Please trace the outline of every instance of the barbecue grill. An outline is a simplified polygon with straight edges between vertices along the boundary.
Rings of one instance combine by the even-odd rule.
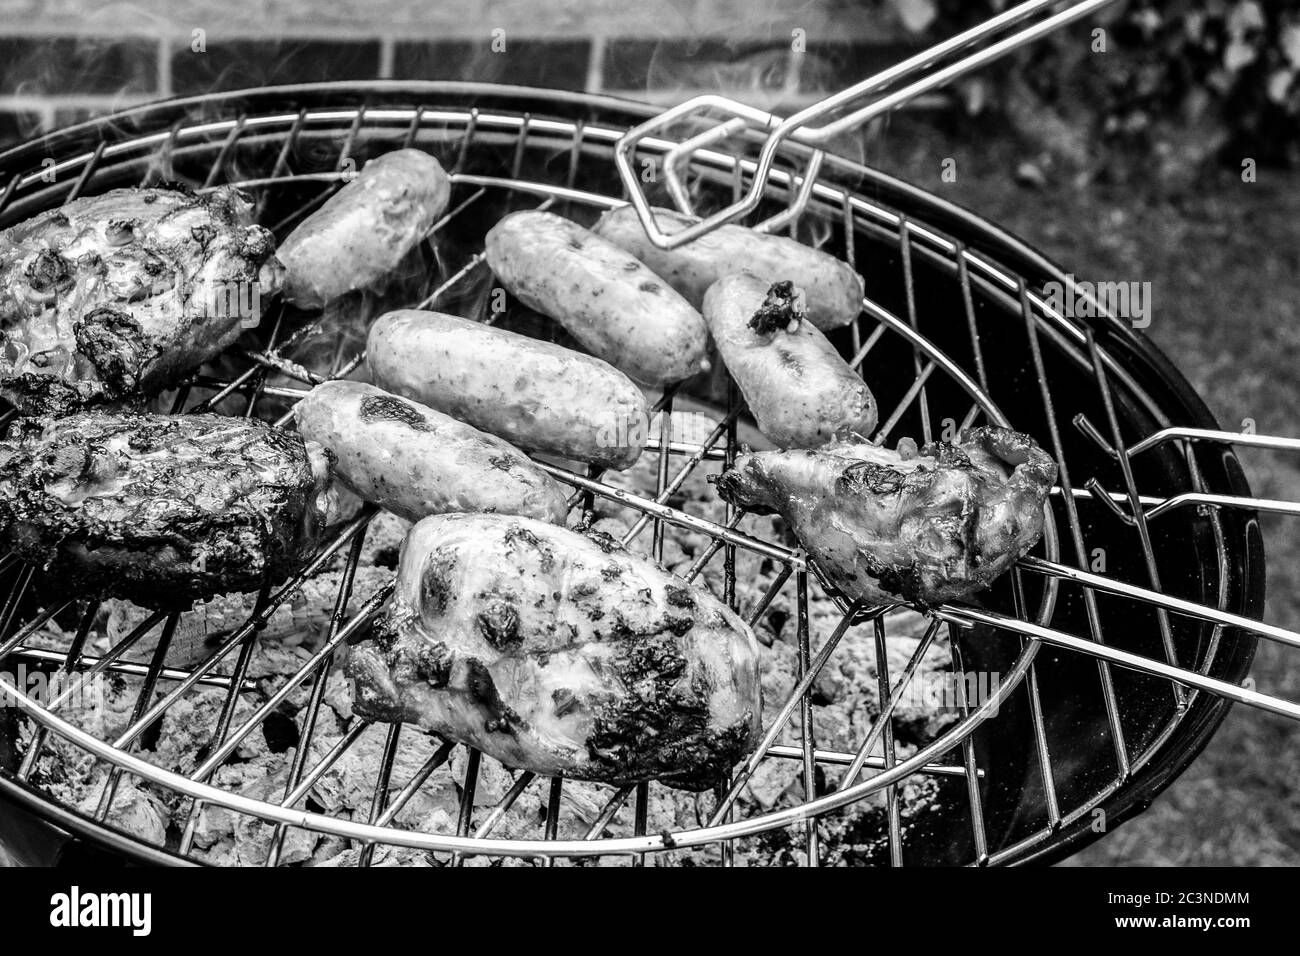
[[[742,512],[718,523],[674,506],[671,493],[694,468],[736,455],[744,409],[716,380],[665,391],[655,408],[712,407],[719,425],[702,443],[679,440],[666,423],[646,448],[658,461],[656,485],[630,492],[597,473],[544,466],[573,489],[573,508],[617,508],[660,550],[665,526],[686,526],[711,540],[691,571],[722,563],[725,600],[737,604],[735,554],[747,550],[769,557],[781,571],[761,601],[737,609],[755,621],[779,592],[796,607],[802,676],[754,755],[710,796],[698,827],[647,833],[647,809],[659,784],[605,789],[605,803],[583,839],[557,839],[566,782],[520,773],[495,808],[474,808],[479,755],[466,758],[459,815],[445,833],[406,829],[393,821],[456,748],[444,743],[408,776],[394,772],[417,730],[392,726],[373,765],[374,801],[364,821],[305,807],[310,788],[360,735],[356,725],[318,763],[306,759],[326,671],[379,612],[388,590],[353,594],[352,574],[373,510],[344,523],[301,574],[261,595],[249,620],[222,639],[204,663],[177,671],[164,662],[181,614],[156,613],[101,657],[83,649],[95,610],[88,602],[43,600],[38,571],[7,559],[0,582],[0,670],[25,662],[78,678],[128,672],[144,678],[126,731],[98,736],[65,720],[58,705],[4,684],[0,695],[13,705],[0,720],[0,791],[21,813],[0,812],[34,860],[102,850],[141,862],[194,862],[194,817],[204,805],[277,825],[277,846],[296,827],[353,841],[365,866],[380,845],[425,849],[454,864],[482,855],[554,863],[566,857],[652,863],[701,846],[725,866],[742,840],[784,832],[809,865],[821,858],[819,822],[864,799],[883,801],[882,863],[983,865],[1057,861],[1142,809],[1192,761],[1235,702],[1300,720],[1300,704],[1264,695],[1244,684],[1258,638],[1300,647],[1300,635],[1261,623],[1265,569],[1256,509],[1291,507],[1254,501],[1231,446],[1291,447],[1282,441],[1225,433],[1179,372],[1144,338],[1097,301],[1086,320],[1053,310],[1044,286],[1073,280],[1032,248],[969,212],[871,168],[828,154],[808,165],[815,147],[787,139],[775,151],[749,222],[800,209],[781,228],[854,264],[867,280],[862,315],[834,341],[869,381],[883,412],[880,438],[933,438],[971,424],[1005,424],[1034,435],[1061,465],[1043,542],[975,605],[930,610],[925,643],[946,630],[955,668],[1000,674],[994,693],[960,703],[960,718],[908,755],[895,748],[892,707],[917,672],[888,673],[889,615],[841,604],[842,621],[826,634],[809,627],[809,593],[828,588],[799,548],[752,534]],[[431,151],[453,175],[452,204],[423,251],[431,267],[390,306],[429,306],[489,320],[482,237],[509,210],[543,206],[584,222],[629,199],[613,159],[619,139],[651,116],[650,108],[612,98],[478,84],[377,82],[272,88],[164,102],[56,132],[1,155],[0,227],[107,188],[182,181],[202,190],[233,182],[256,198],[261,219],[282,237],[372,157],[403,146]],[[316,382],[352,373],[365,359],[355,346],[301,362],[291,357],[301,316],[278,304],[240,346],[183,384],[171,405],[178,412],[216,407],[287,423],[291,404]],[[345,571],[324,642],[252,716],[235,716],[258,627],[319,568],[345,554]],[[854,752],[820,748],[813,734],[814,678],[854,632],[875,643],[882,709]],[[214,782],[215,773],[296,688],[312,688],[289,788],[256,799]],[[753,183],[764,132],[750,129],[692,151],[679,179],[694,208],[706,214],[741,200]],[[195,687],[224,686],[225,700],[206,759],[188,775],[162,768],[140,756],[141,742]],[[33,767],[55,737],[111,770],[94,809],[66,805],[32,781]],[[145,783],[185,807],[185,829],[151,845],[108,823],[115,792],[126,777]],[[804,799],[764,812],[736,800],[746,781],[767,761],[797,761]],[[642,137],[630,157],[650,197],[665,204],[664,157],[704,129],[687,116],[674,134]],[[922,826],[902,827],[899,791],[919,777],[937,781],[943,798]],[[529,840],[494,835],[528,789],[545,794],[546,813]],[[54,619],[75,635],[65,653],[39,652],[31,637]],[[130,650],[153,631],[158,648],[141,661]],[[840,775],[835,787],[817,787],[828,769]]]

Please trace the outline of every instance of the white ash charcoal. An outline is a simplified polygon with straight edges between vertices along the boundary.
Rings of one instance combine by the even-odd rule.
[[[802,764],[798,761],[779,758],[767,758],[756,770],[744,789],[743,794],[744,798],[755,802],[765,811],[770,811],[780,802],[782,797],[793,788],[802,793]]]
[[[256,594],[231,594],[218,596],[181,615],[164,661],[168,667],[189,668],[207,660],[222,642],[246,623],[256,607]],[[301,646],[316,648],[325,635],[341,580],[341,570],[323,571],[304,582],[300,590],[274,610],[255,638],[260,645]],[[109,611],[104,626],[106,647],[115,645],[155,612],[115,598],[104,603]],[[391,570],[359,564],[353,582],[353,607],[391,580]],[[163,624],[159,623],[133,645],[124,659],[143,662],[149,661],[161,637]],[[232,649],[214,669],[215,674],[230,673],[239,652]]]
[[[371,867],[429,867],[433,865],[427,851],[384,844],[376,847],[371,862]],[[337,867],[350,868],[358,865],[361,848],[354,847],[342,851],[334,856],[312,865],[323,867]]]
[[[313,655],[312,650],[299,644],[286,644],[274,641],[256,641],[249,660],[246,679],[265,681],[264,690],[268,695],[281,687],[285,679],[298,671]]]
[[[349,841],[343,838],[332,835],[326,834],[321,836],[312,851],[311,857],[305,862],[304,866],[311,867],[317,866],[345,851],[348,847]]]
[[[340,720],[350,720],[352,716],[353,692],[351,683],[343,673],[341,669],[336,668],[327,678],[323,699],[328,706]]]
[[[174,703],[163,715],[159,737],[154,749],[144,754],[150,761],[165,769],[187,774],[197,768],[199,752],[208,748],[228,692],[222,688],[197,688]],[[236,754],[241,759],[252,759],[267,753],[265,738],[260,726],[247,736],[237,749]],[[243,724],[256,710],[254,703],[242,695],[236,705],[229,729],[234,730]]]
[[[59,715],[73,725],[101,739],[114,740],[130,723],[137,696],[144,684],[140,677],[111,674],[104,676],[98,684],[84,685],[85,693],[73,693],[65,703],[60,705]],[[64,688],[71,689],[81,686],[75,679]]]
[[[108,772],[105,765],[74,745],[57,736],[50,735],[33,770],[30,782],[40,787],[61,803],[69,805],[79,805],[88,794],[101,788]]]
[[[377,724],[368,727],[352,745],[314,785],[310,796],[330,814],[342,809],[370,809],[387,734],[387,726]],[[438,741],[413,728],[406,728],[402,733],[391,777],[391,785],[400,789],[425,762],[439,745]],[[309,765],[315,765],[329,750],[333,742],[322,738],[313,738]]]
[[[537,865],[532,859],[515,857],[500,857],[483,855],[465,857],[461,865],[465,867],[480,868],[531,868]]]
[[[251,817],[221,812],[222,808],[214,808],[205,806],[200,815],[210,817],[207,821],[201,819],[200,824],[205,830],[202,844],[197,828],[195,842],[200,859],[213,865],[224,866],[265,866],[275,831],[275,825]],[[298,828],[286,830],[277,863],[283,866],[300,864],[310,860],[318,835]]]
[[[811,691],[811,698],[814,704],[823,706],[832,705],[838,702],[846,686],[846,682],[838,667],[828,661],[815,678]]]
[[[445,808],[439,807],[426,812],[413,821],[409,828],[415,831],[440,835],[454,835],[457,831],[457,808]]]
[[[58,651],[66,651],[71,645],[74,632],[63,629],[55,619],[51,618],[38,629],[26,637],[24,641],[24,646],[38,649]],[[93,638],[87,640],[87,653],[91,653],[90,646]]]
[[[694,561],[696,554],[694,547],[685,548],[680,540],[671,536],[665,536],[662,563],[669,567],[680,564]],[[653,541],[651,530],[648,526],[641,534],[645,541],[647,552]]]
[[[499,762],[483,755],[480,759],[474,794],[474,807],[494,807],[504,796],[514,782],[516,772],[507,770]],[[462,787],[465,780],[469,752],[463,747],[457,747],[452,753],[449,761],[450,773],[458,787]]]
[[[195,827],[195,845],[210,862],[226,865],[261,866],[266,862],[275,824],[213,804],[205,804],[201,809]],[[276,803],[284,796],[291,754],[267,754],[247,763],[229,764],[218,769],[213,776],[214,785],[252,799]],[[314,835],[293,829],[287,832],[281,859],[283,863],[300,862],[308,858],[315,841]],[[184,816],[178,814],[176,825],[184,824]]]
[[[581,782],[566,782],[561,792],[560,811],[561,828],[567,818],[582,827],[589,827],[597,818],[609,792],[607,788]]]
[[[368,522],[361,560],[361,566],[369,566],[392,570],[395,566],[397,553],[412,522],[386,511],[380,511]]]
[[[770,648],[776,641],[788,639],[791,629],[791,623],[796,617],[790,601],[782,595],[777,595],[756,623],[754,628],[756,636],[762,644]]]
[[[445,763],[433,773],[417,793],[413,794],[393,819],[393,826],[404,829],[421,829],[419,821],[439,812],[455,815],[459,808],[459,791]],[[405,784],[404,780],[398,784],[399,787]]]
[[[314,723],[312,736],[313,740],[326,739],[334,740],[343,735],[344,729],[340,720],[333,708],[327,705],[323,698]],[[300,736],[304,733],[306,725],[307,711],[305,707],[296,714],[294,719]]]
[[[119,781],[114,798],[106,818],[110,825],[153,845],[162,845],[165,839],[167,814],[165,808],[156,796],[137,787],[132,780],[124,776]],[[87,793],[79,803],[78,809],[84,814],[93,816],[97,810],[103,790],[102,786]]]

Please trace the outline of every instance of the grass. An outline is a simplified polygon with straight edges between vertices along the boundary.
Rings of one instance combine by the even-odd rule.
[[[1262,169],[1252,184],[1230,170],[1209,175],[1178,192],[1169,192],[1155,179],[1110,185],[1084,182],[1078,172],[1027,153],[1014,136],[986,124],[945,129],[898,121],[866,146],[866,162],[953,200],[1001,224],[1044,251],[1080,279],[1151,281],[1153,312],[1148,334],[1194,384],[1224,428],[1236,430],[1250,417],[1260,433],[1300,437],[1300,173]],[[1071,863],[1099,865],[1300,865],[1300,726],[1237,705],[1202,755],[1145,813],[1076,856]],[[1300,519],[1263,515],[1268,571],[1267,620],[1300,630]],[[1255,495],[1300,501],[1300,455],[1241,454]],[[1300,653],[1261,641],[1253,674],[1260,690],[1300,701]],[[1023,162],[1033,162],[1046,179],[1037,189],[1016,184],[1016,172]],[[943,159],[956,159],[956,182],[942,181]]]

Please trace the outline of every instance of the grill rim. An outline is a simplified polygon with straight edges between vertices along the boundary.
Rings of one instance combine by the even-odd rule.
[[[195,119],[186,112],[196,106],[264,101],[274,97],[335,96],[340,93],[362,100],[371,95],[409,94],[413,96],[474,94],[488,98],[509,100],[516,97],[539,100],[552,108],[561,103],[591,113],[593,108],[608,108],[625,119],[630,114],[653,115],[655,107],[615,97],[466,83],[411,83],[380,81],[372,83],[311,84],[181,98],[143,106],[55,132],[0,154],[3,165],[25,157],[39,160],[41,150],[66,150],[75,139],[127,120],[157,118],[168,110],[180,110],[183,118]],[[860,180],[851,192],[866,194],[914,216],[918,222],[962,237],[971,249],[991,255],[1000,265],[1037,278],[1065,277],[1059,266],[1012,234],[963,207],[859,163],[839,157],[827,157],[828,168],[838,168]],[[1172,397],[1193,426],[1217,428],[1213,415],[1192,387],[1158,347],[1125,326],[1093,320],[1100,341],[1110,350],[1121,340],[1148,374],[1143,387],[1149,389],[1151,377]],[[1147,776],[1145,788],[1128,788],[1134,798],[1121,810],[1108,814],[1112,821],[1123,822],[1171,782],[1203,748],[1226,714],[1232,703],[1204,693],[1204,719],[1194,729],[1192,744],[1173,753],[1167,742],[1141,770]],[[1250,567],[1245,571],[1246,588],[1238,601],[1230,601],[1243,615],[1257,617],[1262,610],[1263,586],[1262,544],[1253,512],[1242,514],[1240,521],[1257,532],[1246,541]],[[1226,632],[1215,662],[1234,661],[1242,675],[1248,671],[1256,640],[1237,631],[1233,643]],[[1087,843],[1087,827],[1066,839],[1059,833],[1047,845],[1031,850],[1023,862],[1060,858],[1074,852],[1081,836]],[[1234,493],[1249,496],[1249,488],[1239,466],[1226,476]],[[1168,777],[1157,773],[1163,757],[1171,758]],[[1190,715],[1182,715],[1173,735],[1181,733]],[[1242,568],[1234,567],[1233,580],[1241,581]],[[0,775],[0,792],[12,782]],[[513,112],[522,111],[519,102],[507,106]],[[337,98],[324,105],[343,108]]]

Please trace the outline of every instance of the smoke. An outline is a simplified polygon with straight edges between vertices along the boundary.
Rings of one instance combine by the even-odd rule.
[[[770,112],[779,110],[789,95],[793,75],[793,56],[788,44],[767,45],[747,39],[743,44],[725,40],[695,40],[659,41],[649,61],[645,81],[647,96],[656,103],[683,99],[701,92],[721,92],[744,103]]]

